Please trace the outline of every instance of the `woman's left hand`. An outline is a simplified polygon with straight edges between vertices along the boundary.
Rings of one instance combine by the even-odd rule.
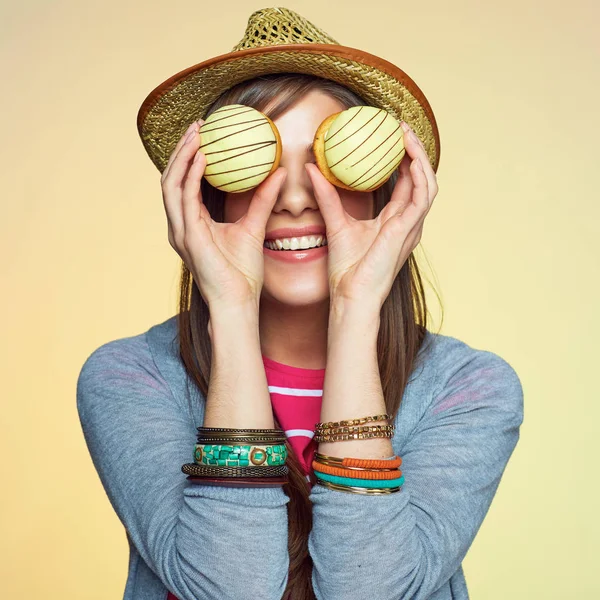
[[[412,138],[409,127],[403,124],[406,153],[398,168],[399,175],[390,199],[376,218],[369,220],[357,220],[347,213],[342,204],[336,187],[325,179],[316,165],[307,164],[306,168],[312,183],[316,199],[326,226],[330,296],[330,304],[338,300],[376,310],[378,314],[389,293],[394,280],[410,254],[418,244],[421,238],[424,220],[438,191],[437,179],[423,145],[418,138]],[[419,167],[419,161],[423,166],[423,171]]]

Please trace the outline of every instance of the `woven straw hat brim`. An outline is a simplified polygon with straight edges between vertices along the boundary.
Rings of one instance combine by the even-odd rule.
[[[422,91],[412,79],[396,65],[362,50],[335,44],[301,43],[257,47],[234,51],[211,58],[177,73],[159,85],[146,97],[139,110],[137,118],[138,131],[148,155],[162,174],[177,143],[191,122],[205,117],[210,107],[221,94],[240,82],[270,73],[297,73],[314,75],[335,81],[347,87],[375,106],[385,109],[398,119],[406,121],[413,129],[423,143],[433,169],[437,173],[440,157],[440,141],[437,123],[430,105]]]

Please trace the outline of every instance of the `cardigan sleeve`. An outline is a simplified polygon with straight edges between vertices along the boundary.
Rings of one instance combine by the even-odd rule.
[[[153,362],[145,335],[109,342],[92,353],[83,365],[77,381],[77,408],[85,439],[94,465],[111,504],[143,559],[167,588],[181,600],[212,600],[216,598],[251,598],[280,599],[287,583],[289,562],[288,545],[287,496],[281,486],[273,488],[241,488],[192,484],[181,471],[181,464],[193,461],[193,447],[196,441],[196,428],[185,408],[185,403],[175,398]]]
[[[390,600],[425,600],[448,581],[459,568],[487,513],[509,459],[517,443],[523,416],[523,395],[520,381],[514,369],[502,358],[491,352],[473,349],[461,342],[462,351],[441,358],[430,400],[424,413],[412,432],[397,450],[403,461],[401,467],[405,480],[401,491],[386,495],[370,495],[352,494],[315,485],[309,494],[313,504],[313,527],[309,539],[309,551],[313,560],[313,586],[318,600],[346,600],[372,597]]]

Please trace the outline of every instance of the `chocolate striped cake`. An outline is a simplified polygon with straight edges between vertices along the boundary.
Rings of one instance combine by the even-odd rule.
[[[278,168],[282,149],[280,136],[275,125],[266,115],[251,107],[239,104],[232,104],[220,108],[207,117],[200,129],[200,150],[206,157],[206,166],[204,176],[211,185],[223,191],[233,193],[244,192],[257,186]]]
[[[382,186],[391,176],[402,160],[405,154],[403,131],[398,121],[386,110],[370,106],[355,106],[333,115],[323,121],[314,138],[313,149],[319,168],[325,177],[336,186],[355,191],[372,191]]]

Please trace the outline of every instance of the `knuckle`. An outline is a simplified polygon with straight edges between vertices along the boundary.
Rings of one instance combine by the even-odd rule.
[[[400,215],[395,215],[400,218],[395,219],[391,224],[392,225],[388,230],[388,235],[390,239],[393,239],[404,234],[406,230],[406,225]]]

